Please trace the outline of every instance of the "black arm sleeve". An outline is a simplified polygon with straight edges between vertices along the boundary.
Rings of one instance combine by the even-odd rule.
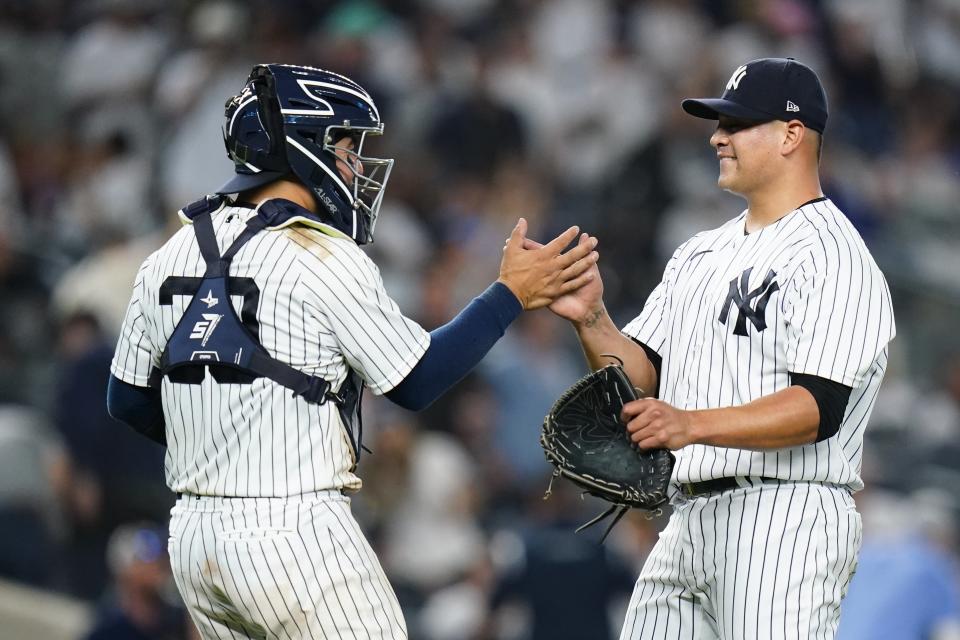
[[[818,376],[789,372],[791,385],[803,387],[812,394],[819,408],[820,421],[818,429],[817,442],[825,440],[835,435],[838,431],[843,418],[852,387]]]
[[[659,392],[662,364],[662,357],[649,346],[635,338],[631,337],[631,339],[643,349],[655,370],[657,378],[657,386],[652,397],[659,398],[660,396]]]
[[[152,387],[140,387],[123,382],[114,376],[110,376],[107,394],[107,406],[109,414],[114,418],[127,424],[139,433],[162,445],[166,446],[165,427],[160,390]]]

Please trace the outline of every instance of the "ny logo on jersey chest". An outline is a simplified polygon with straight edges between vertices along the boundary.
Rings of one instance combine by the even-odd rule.
[[[739,278],[734,278],[730,281],[728,294],[722,306],[718,321],[726,326],[731,305],[735,305],[740,311],[734,326],[733,333],[739,336],[747,336],[747,319],[751,322],[759,333],[767,327],[765,319],[765,313],[766,307],[773,293],[779,290],[779,285],[774,279],[777,273],[770,269],[760,286],[749,291],[749,281],[753,266],[743,271]]]

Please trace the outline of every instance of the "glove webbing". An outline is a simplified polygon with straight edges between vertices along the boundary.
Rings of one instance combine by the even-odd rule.
[[[575,532],[579,532],[599,523],[603,520],[608,517],[616,511],[618,512],[601,537],[599,543],[603,543],[610,532],[626,513],[630,507],[625,505],[612,504],[609,508],[589,521],[577,528]]]
[[[622,518],[631,507],[627,505],[612,504],[609,508],[597,516],[577,528],[574,532],[578,533],[600,522],[612,514],[619,509],[619,511],[600,538],[599,543],[602,544],[613,528]],[[544,500],[548,499],[552,493],[552,488],[553,480],[562,475],[560,470],[556,469],[551,476],[548,486],[543,497]],[[586,495],[588,492],[583,492],[581,496]]]

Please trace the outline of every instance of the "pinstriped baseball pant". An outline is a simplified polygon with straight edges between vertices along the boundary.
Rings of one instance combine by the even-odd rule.
[[[349,500],[338,492],[328,491],[281,499],[257,498],[180,497],[171,513],[169,552],[175,581],[194,622],[204,638],[308,639],[327,638],[366,640],[407,640],[407,631],[397,599],[377,559],[350,512]]]
[[[675,638],[705,640],[833,639],[838,625],[841,601],[852,578],[861,544],[861,521],[848,490],[813,483],[784,482],[737,489],[695,498],[675,498],[673,514],[640,573],[619,640]]]

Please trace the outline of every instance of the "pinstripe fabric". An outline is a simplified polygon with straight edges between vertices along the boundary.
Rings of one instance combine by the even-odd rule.
[[[377,560],[350,513],[348,499],[335,492],[323,492],[285,499],[192,497],[180,498],[171,513],[169,552],[177,585],[187,602],[192,617],[204,638],[350,638],[360,640],[404,640],[408,635],[396,597]]]
[[[853,388],[837,435],[818,443],[762,452],[693,444],[677,451],[674,482],[694,482],[724,477],[765,477],[782,479],[780,484],[761,484],[689,500],[676,496],[673,515],[639,577],[620,640],[647,638],[721,638],[728,640],[783,638],[833,638],[839,617],[839,605],[853,571],[860,544],[860,520],[849,495],[863,486],[860,476],[863,435],[887,365],[888,343],[896,334],[890,296],[886,281],[854,227],[827,198],[808,203],[755,233],[744,234],[745,213],[719,228],[696,235],[677,250],[640,315],[623,329],[662,355],[659,397],[682,410],[739,406],[787,388],[790,372],[817,375]]]
[[[348,375],[348,366],[356,370],[375,394],[383,394],[401,381],[417,363],[429,344],[429,333],[403,315],[386,292],[378,268],[351,239],[329,236],[300,225],[259,233],[238,252],[231,267],[231,276],[251,278],[259,290],[256,312],[261,343],[271,355],[307,373],[324,377],[337,389]],[[332,488],[360,488],[351,447],[335,404],[312,405],[270,380],[261,378],[250,384],[218,384],[208,375],[200,385],[174,384],[164,378],[162,391],[168,446],[165,464],[167,484],[173,491],[207,495],[258,497],[285,496]],[[146,386],[148,377],[191,297],[175,294],[170,305],[158,304],[160,286],[168,276],[201,277],[205,268],[191,227],[180,229],[168,243],[146,260],[139,272],[112,365],[112,374],[131,385]],[[241,207],[225,207],[212,216],[221,250],[235,239],[254,210]],[[237,312],[244,300],[232,295]]]
[[[887,343],[896,335],[891,300],[885,279],[853,226],[828,199],[810,203],[757,232],[744,235],[745,213],[717,229],[699,234],[679,247],[667,265],[662,283],[653,291],[640,315],[622,330],[657,351],[663,359],[660,381],[661,399],[681,409],[700,409],[742,405],[790,386],[788,372],[812,374],[853,387],[838,436],[813,444],[763,453],[693,444],[677,451],[676,481],[691,482],[721,477],[749,475],[826,482],[859,490],[863,434],[887,364]],[[760,331],[752,322],[745,322],[746,336],[733,333],[742,312],[727,299],[734,284],[741,291],[760,290],[771,271],[779,288],[772,291],[763,315],[766,327]],[[738,281],[749,268],[745,290]],[[728,314],[726,323],[719,321],[725,308]],[[759,297],[751,301],[755,310]]]
[[[335,403],[311,404],[267,378],[248,384],[219,384],[208,374],[201,384],[161,383],[168,446],[165,461],[166,482],[174,492],[194,495],[180,499],[172,512],[170,555],[178,587],[203,638],[338,638],[403,640],[408,636],[395,594],[340,492],[360,489],[353,451]],[[229,275],[255,283],[252,293],[230,297],[240,317],[244,306],[255,309],[258,339],[270,355],[302,371],[325,378],[337,390],[353,368],[376,395],[389,391],[411,371],[429,345],[429,333],[402,313],[385,291],[379,270],[351,239],[296,225],[258,233],[234,256]],[[161,304],[159,292],[168,277],[198,278],[206,271],[193,230],[187,226],[144,262],[138,274],[112,365],[112,374],[130,384],[144,386],[192,296],[174,294],[169,304]],[[232,243],[255,211],[246,207],[224,206],[212,216],[220,251]]]
[[[756,486],[693,499],[675,498],[673,514],[648,559],[636,585],[620,637],[624,640],[656,639],[707,640],[833,639],[839,619],[840,604],[854,571],[862,539],[860,517],[847,490],[813,483],[786,482]]]

